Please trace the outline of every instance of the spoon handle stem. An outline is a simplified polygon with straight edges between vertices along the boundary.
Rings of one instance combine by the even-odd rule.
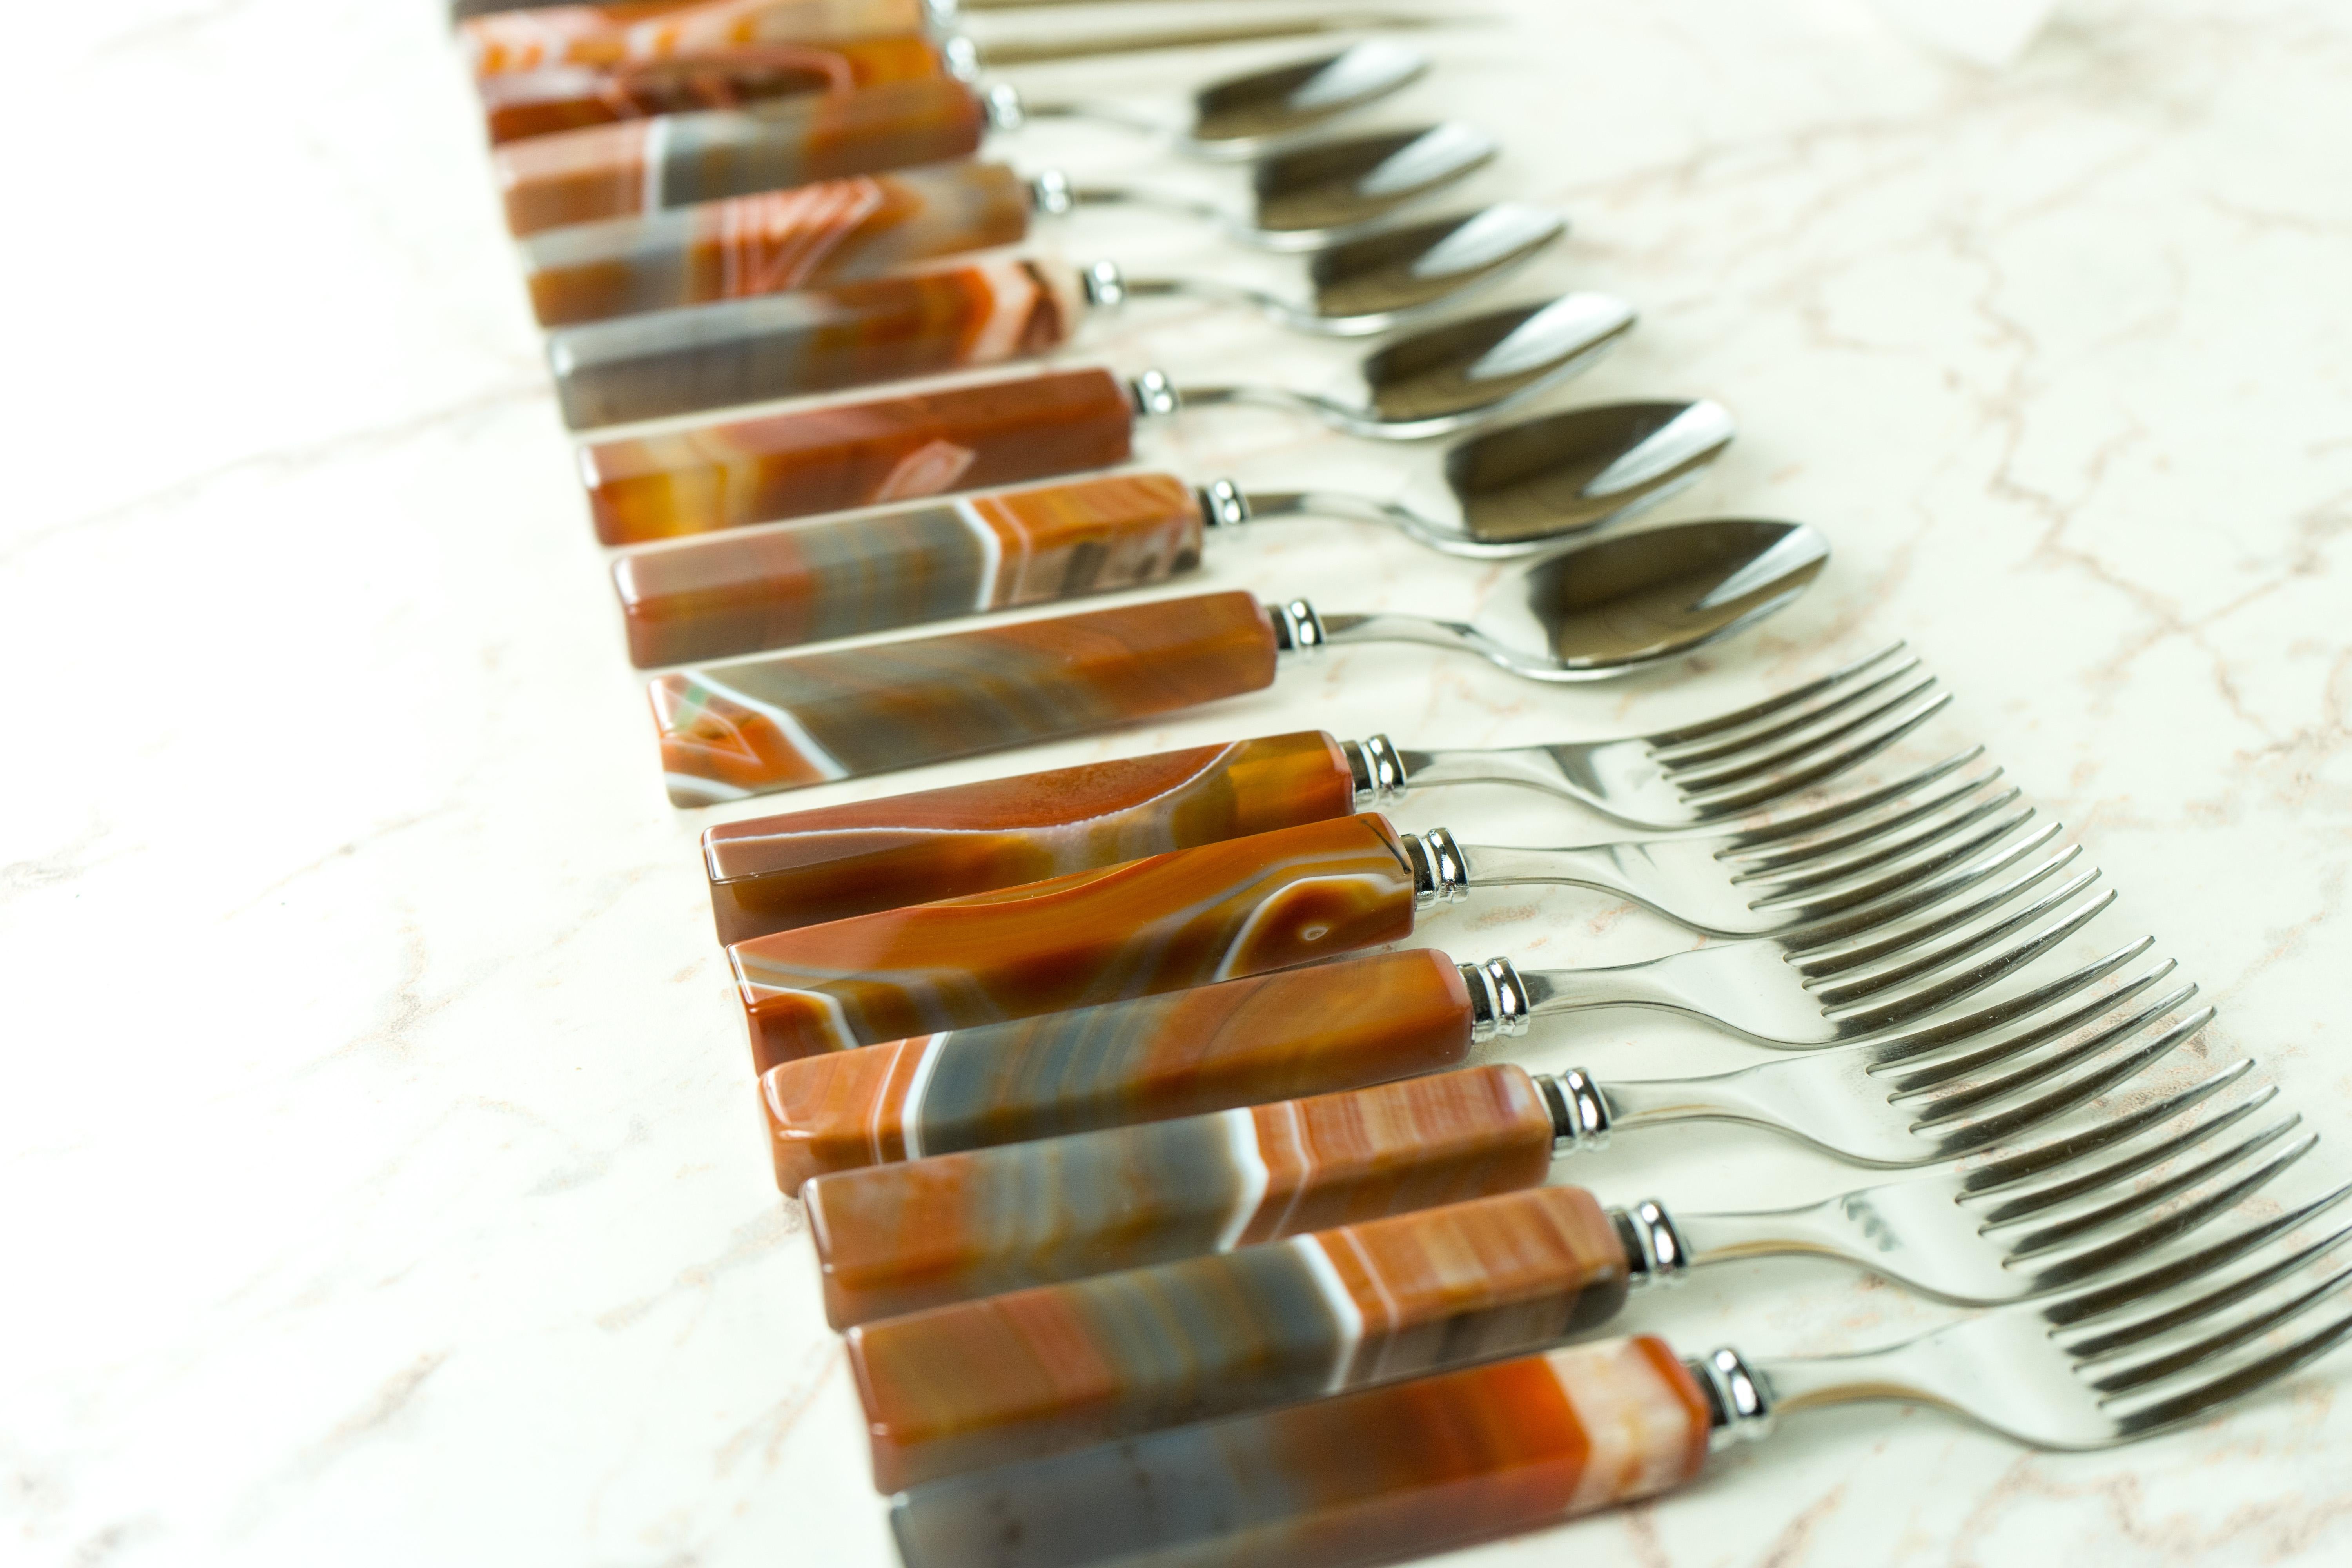
[[[1049,258],[1016,255],[932,268],[877,279],[577,325],[550,333],[549,354],[564,417],[573,428],[585,428],[994,364],[1041,353],[1067,340],[1083,310],[1075,273]]]
[[[1130,458],[1136,406],[1118,378],[1097,368],[1024,375],[945,390],[839,404],[587,445],[580,458],[598,538],[607,545],[628,545],[1024,481],[1118,466]]]
[[[719,940],[725,942],[879,910],[963,896],[1351,814],[1357,807],[1350,759],[1331,736],[1305,731],[992,780],[721,825],[704,834],[703,847]]]
[[[1274,679],[1277,649],[1275,628],[1265,608],[1244,592],[1189,596],[834,651],[817,651],[685,670],[656,678],[650,689],[672,802],[690,806],[879,773],[1064,737],[1265,688]]]
[[[1394,830],[1378,815],[1362,815],[1186,850],[975,896],[861,916],[752,939],[729,948],[760,1071],[800,1057],[1152,994],[1360,951],[1409,936],[1414,921],[1414,878]]]
[[[551,327],[874,278],[917,262],[1019,243],[1027,236],[1030,205],[1024,182],[1010,167],[999,163],[962,163],[893,174],[852,176],[666,210],[643,218],[576,226],[535,237],[522,246],[526,279],[540,324]]]
[[[978,149],[986,126],[985,110],[968,87],[950,79],[901,81],[841,94],[775,100],[757,107],[627,120],[509,142],[494,150],[493,163],[510,230],[519,235],[852,175],[872,174],[969,155]]]
[[[635,552],[613,566],[635,663],[644,668],[798,646],[1016,606],[1146,585],[1188,573],[1199,564],[1203,521],[1198,494],[1172,475],[1143,473],[1115,476],[875,513],[782,524]]]

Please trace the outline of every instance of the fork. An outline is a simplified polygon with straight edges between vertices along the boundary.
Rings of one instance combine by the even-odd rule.
[[[1770,1434],[1779,1416],[1856,1402],[1901,1402],[1936,1405],[2037,1448],[2093,1449],[2137,1440],[2199,1420],[2285,1378],[2352,1338],[2351,1268],[2279,1295],[2277,1288],[2352,1237],[2347,1227],[2241,1268],[2242,1240],[2224,1240],[2193,1258],[2062,1297],[1998,1308],[1903,1343],[1845,1356],[1752,1362],[1728,1347],[1685,1363],[1654,1335],[1587,1343],[1187,1427],[918,1488],[893,1500],[892,1524],[907,1568],[1076,1568],[1090,1563],[1155,1568],[1214,1562],[1222,1568],[1354,1568],[1500,1536],[1661,1492],[1695,1478],[1713,1449]],[[2336,1310],[2287,1342],[2246,1352],[2278,1330],[2332,1303]],[[2251,1300],[2259,1310],[2224,1317]]]
[[[1117,1439],[1181,1423],[1412,1376],[1500,1354],[1521,1353],[1601,1326],[1622,1310],[1629,1289],[1661,1275],[1647,1244],[1663,1233],[1573,1187],[1539,1187],[1317,1230],[1284,1243],[1184,1258],[864,1323],[849,1332],[850,1358],[884,1479],[922,1480],[959,1469]],[[2116,1240],[2110,1258],[2131,1259],[2226,1210],[2294,1162],[2293,1148],[2189,1207],[2173,1224],[2156,1220]],[[2275,1139],[2264,1132],[2176,1173],[2189,1188]],[[2260,1246],[2260,1227],[2225,1238],[2243,1253]]]
[[[1500,1064],[1358,1090],[819,1176],[804,1191],[829,1319],[836,1328],[988,1295],[1234,1250],[1290,1236],[1507,1192],[1545,1182],[1557,1158],[1591,1147],[1559,1082]],[[2195,1107],[2251,1070],[2243,1061],[2154,1106],[1973,1169],[1956,1163],[1790,1210],[1675,1215],[1653,1199],[1612,1218],[1643,1277],[1671,1282],[1696,1266],[1771,1253],[1839,1258],[1940,1296],[1986,1305],[2053,1290],[2104,1266],[2110,1258],[2201,1225],[2307,1152],[2308,1138],[2259,1165],[2244,1184],[2093,1246],[2088,1240],[2187,1192],[2288,1135],[2292,1118],[2143,1189],[2120,1191],[2126,1179],[2210,1140],[2269,1101],[2265,1092],[2214,1121],[2098,1165],[2084,1163]],[[2104,1190],[2115,1194],[2092,1206],[2074,1206]]]
[[[706,831],[702,846],[721,942],[971,894],[1370,809],[1448,783],[1507,783],[1538,790],[1648,834],[1722,833],[1722,847],[1744,849],[1815,833],[1933,784],[1980,757],[1981,747],[1825,808],[1775,823],[1740,820],[1861,765],[1932,718],[1949,699],[1932,693],[1933,679],[1911,679],[1917,659],[1889,665],[1900,644],[1808,686],[1667,737],[1706,731],[1716,739],[1682,742],[1654,758],[1650,738],[1502,752],[1399,752],[1381,736],[1357,742],[1313,731],[1054,770],[719,825]]]

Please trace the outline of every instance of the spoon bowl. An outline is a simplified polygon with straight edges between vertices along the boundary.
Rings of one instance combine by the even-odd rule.
[[[1309,268],[1316,319],[1326,331],[1345,336],[1384,331],[1456,296],[1493,281],[1532,258],[1564,235],[1567,225],[1558,215],[1518,204],[1501,204],[1467,215],[1401,227],[1339,244],[1317,254]]]
[[[1511,308],[1435,326],[1391,343],[1368,357],[1363,365],[1372,418],[1361,421],[1363,432],[1400,439],[1453,434],[1587,367],[1623,339],[1638,320],[1633,306],[1611,295],[1578,292],[1546,303]]]
[[[1366,229],[1404,205],[1467,178],[1497,156],[1497,143],[1485,132],[1458,121],[1422,129],[1377,133],[1311,144],[1268,156],[1255,166],[1252,180],[1255,224],[1248,237],[1268,249],[1301,250],[1318,247]]]
[[[1193,96],[1193,120],[1188,139],[1192,151],[1212,156],[1238,159],[1252,156],[1273,142],[1304,131],[1400,91],[1428,72],[1429,61],[1418,53],[1384,39],[1361,42],[1335,54],[1224,79],[1202,88]]]

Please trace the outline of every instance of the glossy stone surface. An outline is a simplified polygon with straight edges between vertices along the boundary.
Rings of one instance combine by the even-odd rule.
[[[811,652],[691,669],[657,678],[648,686],[670,797],[678,805],[696,805],[968,755],[1076,733],[1265,688],[1275,677],[1276,637],[1265,609],[1247,593],[1225,593],[1177,598],[863,647],[851,653]],[[868,1037],[891,1038],[940,1026],[919,1024]]]
[[[855,176],[550,231],[525,241],[520,252],[534,310],[542,325],[554,326],[877,277],[914,263],[1017,243],[1026,236],[1031,207],[1026,185],[1008,166],[961,162],[885,175]]]
[[[1349,763],[1336,741],[1322,731],[1305,731],[1001,778],[716,826],[704,833],[701,844],[721,943],[880,910],[958,897],[1353,813],[1355,790]]]
[[[567,64],[609,68],[635,62],[717,52],[746,45],[826,45],[883,36],[919,34],[926,22],[919,0],[635,0],[631,3],[542,6],[467,17],[457,26],[459,44],[477,76],[487,77]]]
[[[1501,1064],[1339,1092],[821,1174],[803,1188],[825,1289],[828,1317],[835,1328],[970,1299],[1244,1247],[1296,1234],[1446,1205],[1541,1184],[1550,1168],[1553,1124],[1528,1074]]]
[[[760,1070],[797,1057],[1136,997],[1297,964],[1401,939],[1412,930],[1413,879],[1391,826],[1370,814],[1186,850],[971,897],[885,911],[759,938],[728,948]]]
[[[950,79],[895,82],[846,93],[782,99],[740,109],[659,115],[537,136],[497,147],[491,161],[510,229],[516,236],[836,178],[931,163],[968,155],[977,148],[986,127],[984,110],[970,90]]]
[[[823,47],[784,44],[751,46],[713,54],[679,56],[607,68],[563,64],[482,79],[479,83],[488,138],[493,144],[657,115],[735,108],[775,99],[844,92],[896,82],[938,78],[945,68],[940,53],[924,38],[910,36],[861,40]]]
[[[551,332],[547,351],[564,418],[577,429],[1000,363],[1056,347],[1072,333],[1084,309],[1076,273],[1065,263],[1034,257],[1000,257],[961,264],[934,266],[889,277],[587,323]]]
[[[1203,521],[1200,497],[1180,479],[1166,474],[1128,474],[831,520],[787,522],[635,552],[614,562],[613,570],[634,662],[642,668],[791,647],[1166,581],[1199,565]]]
[[[1118,379],[1097,368],[999,379],[936,391],[823,405],[586,446],[581,452],[582,471],[599,539],[608,545],[625,545],[965,490],[976,490],[1118,465],[1130,458],[1134,406]]]
[[[1458,968],[1439,950],[1411,949],[1233,980],[1143,998],[780,1062],[761,1076],[761,1096],[780,1189],[793,1194],[815,1175],[1352,1089],[1458,1066],[1471,1048],[1471,1004]]]
[[[1631,1273],[1612,1220],[1591,1194],[1574,1187],[1541,1187],[1297,1237],[1291,1240],[972,1300],[855,1328],[847,1347],[870,1428],[877,1488],[886,1491],[987,1466],[1013,1463],[1244,1410],[1263,1408],[1538,1348],[1609,1321],[1624,1304]]]
[[[1073,1568],[1113,1562],[1125,1568],[1365,1568],[1541,1526],[1655,1494],[1692,1479],[1706,1461],[1708,1427],[1706,1396],[1664,1341],[1646,1335],[1595,1342],[1142,1436],[1126,1443],[921,1486],[893,1503],[893,1523],[905,1568]]]

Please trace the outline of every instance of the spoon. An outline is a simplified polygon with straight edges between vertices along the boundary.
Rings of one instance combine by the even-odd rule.
[[[1192,128],[1182,132],[1131,118],[1114,107],[1024,105],[1015,90],[1000,83],[981,94],[953,76],[896,80],[841,94],[779,98],[741,107],[624,119],[508,142],[494,148],[492,160],[510,231],[520,237],[570,225],[964,157],[976,152],[988,130],[1017,130],[1032,117],[1092,118],[1170,135],[1177,151],[1225,162],[1256,157],[1339,115],[1397,92],[1428,68],[1423,58],[1391,44],[1373,40],[1330,56],[1215,82],[1196,94]]]
[[[1192,570],[1202,560],[1203,533],[1262,519],[1313,513],[1365,518],[1399,527],[1414,541],[1461,556],[1528,554],[1649,505],[1694,480],[1734,437],[1732,419],[1718,404],[1622,404],[1569,411],[1468,439],[1450,453],[1445,466],[1457,518],[1433,520],[1396,503],[1316,491],[1253,495],[1227,479],[1196,489],[1168,473],[1120,473],[1027,489],[749,530],[633,552],[613,564],[633,662],[642,668],[791,647],[1160,582]]]
[[[649,686],[672,802],[689,806],[908,767],[1076,734],[1263,689],[1272,683],[1282,656],[1312,657],[1323,648],[1391,640],[1470,652],[1513,674],[1545,682],[1578,682],[1623,676],[1682,657],[1747,628],[1796,599],[1827,564],[1829,545],[1815,530],[1795,523],[1727,520],[1679,524],[1609,539],[1543,558],[1498,586],[1488,606],[1466,623],[1391,614],[1324,616],[1304,599],[1270,609],[1243,591],[1201,595],[868,645],[694,668],[655,678]]]
[[[1239,216],[1221,204],[1139,186],[1076,186],[1059,170],[1024,178],[1003,163],[963,161],[830,181],[555,228],[523,238],[519,249],[539,324],[554,326],[881,276],[916,262],[1020,243],[1029,236],[1031,214],[1057,218],[1086,204],[1120,203],[1205,218],[1230,238],[1266,249],[1300,253],[1372,233],[1391,213],[1468,176],[1496,153],[1493,139],[1467,124],[1450,122],[1430,128],[1330,142],[1270,157],[1255,167],[1254,215]]]
[[[603,439],[582,448],[583,475],[599,539],[616,546],[1116,467],[1131,456],[1136,424],[1223,404],[1265,405],[1303,412],[1352,436],[1401,441],[1456,433],[1482,424],[1596,362],[1633,329],[1633,308],[1611,295],[1581,293],[1425,328],[1391,341],[1359,363],[1363,394],[1355,401],[1299,389],[1268,386],[1183,386],[1157,368],[1126,382],[1100,367],[973,382],[941,390],[754,416],[667,433]]]
[[[1330,336],[1365,335],[1414,321],[1530,259],[1565,229],[1556,216],[1506,203],[1472,215],[1348,242],[1313,258],[1308,303],[1212,280],[1127,279],[1115,266],[1098,263],[1080,274],[1057,260],[1030,255],[958,260],[879,278],[582,323],[551,332],[547,349],[564,418],[575,429],[998,363],[1056,348],[1072,335],[1087,305],[1114,308],[1132,295],[1184,295],[1255,307],[1285,326]]]

